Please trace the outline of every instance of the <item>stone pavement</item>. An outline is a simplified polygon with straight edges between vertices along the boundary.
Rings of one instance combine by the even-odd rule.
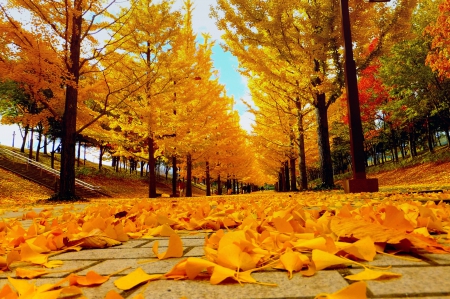
[[[152,247],[155,241],[159,240],[160,252],[165,250],[168,243],[168,238],[159,237],[152,239],[143,239],[131,240],[115,247],[103,249],[84,249],[79,252],[67,252],[52,256],[49,260],[62,260],[65,264],[53,270],[67,270],[74,269],[73,273],[84,275],[91,269],[102,275],[108,275],[128,267],[132,267],[122,272],[114,275],[106,282],[98,287],[82,287],[84,296],[89,299],[103,299],[109,290],[115,290],[125,298],[132,298],[141,292],[145,298],[178,299],[184,297],[189,299],[206,298],[293,298],[303,299],[313,298],[320,293],[333,293],[352,283],[342,277],[360,272],[361,268],[355,266],[330,270],[322,270],[312,277],[304,277],[297,273],[290,281],[286,272],[277,270],[266,270],[259,272],[255,272],[251,275],[260,282],[277,283],[277,287],[252,284],[241,284],[229,282],[218,285],[211,285],[208,280],[161,280],[150,282],[146,288],[145,284],[128,291],[122,291],[115,287],[113,281],[139,267],[149,274],[162,274],[167,272],[183,258],[175,258],[158,261],[148,261],[155,257],[152,251]],[[379,266],[392,266],[390,271],[403,274],[401,278],[382,281],[368,281],[367,298],[393,299],[400,298],[442,299],[446,298],[450,299],[450,254],[434,254],[412,255],[421,261],[414,261],[377,254],[375,261],[368,264]],[[184,257],[202,257],[204,240],[206,233],[201,232],[197,234],[182,236],[184,251]],[[43,276],[31,281],[38,285],[56,282],[67,276],[70,272],[61,272]],[[15,277],[14,271],[0,273],[0,288],[7,283],[7,276]],[[21,212],[3,214],[1,218],[18,217]],[[23,225],[27,226],[28,222],[24,220]]]

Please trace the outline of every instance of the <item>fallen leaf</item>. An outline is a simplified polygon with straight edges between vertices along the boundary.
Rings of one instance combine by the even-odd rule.
[[[153,246],[153,252],[160,260],[175,257],[182,257],[183,253],[183,246],[181,238],[176,234],[172,234],[169,238],[169,242],[167,251],[163,253],[159,254],[158,251],[158,245],[160,244],[156,240]]]
[[[352,284],[332,294],[325,294],[327,293],[320,294],[315,297],[315,299],[367,299],[366,290],[366,283],[362,281],[360,281]]]
[[[114,283],[116,287],[122,290],[128,290],[141,283],[148,281],[157,280],[164,276],[162,274],[158,274],[150,275],[146,273],[139,267],[137,269],[127,275],[122,277],[115,280]]]
[[[400,274],[391,272],[374,270],[369,269],[365,268],[362,272],[360,272],[357,274],[349,275],[345,277],[346,279],[359,281],[362,280],[369,280],[384,279],[397,278],[403,276]]]

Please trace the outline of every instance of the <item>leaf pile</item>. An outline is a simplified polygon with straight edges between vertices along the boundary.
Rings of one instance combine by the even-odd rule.
[[[450,209],[448,205],[431,201],[448,197],[448,193],[419,195],[392,195],[385,199],[383,194],[358,195],[323,193],[301,193],[293,197],[280,194],[253,195],[233,197],[194,198],[190,199],[128,200],[105,201],[89,205],[79,213],[71,206],[44,209],[38,214],[33,211],[26,212],[22,219],[32,219],[31,227],[24,229],[18,219],[4,219],[0,224],[0,270],[7,272],[16,270],[16,277],[32,278],[48,274],[55,270],[46,270],[62,265],[61,261],[49,260],[49,256],[66,251],[87,248],[103,248],[117,245],[130,239],[151,238],[158,236],[169,236],[169,246],[165,252],[160,252],[158,242],[153,243],[153,255],[160,259],[183,256],[183,245],[180,235],[197,231],[211,231],[204,244],[205,258],[185,258],[166,274],[150,275],[139,268],[129,274],[114,281],[115,286],[124,291],[142,283],[160,279],[195,279],[199,277],[209,277],[211,284],[218,284],[227,279],[242,283],[273,285],[269,282],[258,282],[251,276],[252,272],[270,268],[286,271],[289,278],[295,275],[311,276],[323,269],[350,264],[363,265],[364,271],[345,277],[351,280],[390,279],[401,275],[359,263],[373,261],[377,253],[408,251],[443,253],[449,253],[450,225]],[[111,275],[104,277],[90,271],[85,277],[71,274],[54,286],[36,287],[21,280],[10,278],[10,283],[18,293],[6,285],[0,294],[11,292],[21,297],[26,292],[37,294],[50,292],[56,298],[65,292],[81,294],[80,287],[100,284],[108,280]],[[105,298],[121,298],[113,290]],[[419,197],[431,200],[426,202],[414,200]],[[321,294],[327,298],[336,298],[331,295]],[[46,293],[43,298],[54,298]]]

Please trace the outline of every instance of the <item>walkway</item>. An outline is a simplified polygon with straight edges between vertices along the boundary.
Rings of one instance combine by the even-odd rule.
[[[311,299],[320,293],[334,293],[351,283],[342,277],[359,272],[360,267],[349,267],[332,270],[323,270],[311,277],[304,277],[297,272],[290,281],[285,271],[269,270],[253,273],[252,276],[260,282],[277,283],[277,287],[252,284],[224,283],[217,285],[211,285],[208,280],[160,280],[151,282],[147,288],[140,286],[128,291],[121,291],[113,285],[115,280],[139,267],[149,274],[165,274],[177,263],[185,257],[202,257],[205,232],[199,232],[192,235],[183,235],[181,238],[183,242],[184,252],[183,258],[175,258],[153,262],[148,262],[149,258],[154,258],[152,247],[155,241],[159,240],[160,253],[168,243],[168,238],[160,237],[149,240],[142,239],[130,240],[119,246],[103,249],[84,249],[79,252],[68,252],[52,256],[49,260],[60,260],[64,262],[62,266],[53,270],[63,270],[76,269],[73,273],[84,275],[92,269],[101,275],[108,275],[126,267],[132,267],[127,270],[112,276],[107,282],[97,287],[86,287],[82,288],[84,296],[89,299],[103,299],[108,291],[115,290],[125,298],[132,298],[141,292],[145,298],[178,299],[185,297],[190,299],[203,298],[286,298]],[[433,254],[413,255],[419,262],[377,254],[375,261],[368,264],[379,266],[392,266],[391,271],[402,274],[402,278],[383,281],[368,281],[368,298],[392,299],[397,298],[419,298],[436,299],[450,298],[450,254]],[[48,274],[40,278],[33,280],[37,286],[49,283],[54,283],[67,276],[67,271],[62,273]],[[15,277],[14,272],[2,272],[0,276],[0,288],[7,284],[7,276]],[[3,219],[22,217],[23,211],[7,212],[2,215]],[[31,224],[31,220],[20,220],[25,228]],[[75,205],[79,209],[83,209],[86,205]],[[34,209],[39,213],[41,209]]]

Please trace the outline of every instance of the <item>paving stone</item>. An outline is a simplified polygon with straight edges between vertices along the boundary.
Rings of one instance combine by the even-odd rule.
[[[145,298],[178,299],[182,297],[199,299],[204,298],[224,299],[255,298],[288,298],[286,297],[312,298],[316,295],[323,292],[332,293],[348,285],[344,279],[335,271],[321,271],[314,276],[308,278],[297,274],[290,280],[285,272],[277,272],[253,273],[252,276],[260,282],[275,283],[279,286],[266,286],[254,284],[246,284],[240,285],[236,282],[225,282],[218,285],[211,285],[209,280],[186,280],[178,281],[166,280],[154,281],[144,290],[143,294]],[[131,298],[142,291],[138,289],[128,298]]]
[[[178,235],[183,239],[190,239],[188,238],[197,239],[202,239],[204,240],[206,236],[208,236],[212,233],[210,232],[201,232],[197,233],[194,231],[195,232],[186,233],[177,231]]]
[[[105,295],[111,290],[115,290],[119,295],[122,291],[120,289],[116,288],[113,282],[116,278],[111,278],[100,286],[90,287],[80,287],[82,291],[84,296],[89,299],[104,299]],[[53,284],[58,282],[62,279],[56,278],[42,278],[38,279],[30,280],[28,282],[36,286],[40,286],[44,284]],[[0,290],[5,284],[9,284],[7,279],[0,279]],[[61,286],[65,287],[68,286],[68,282],[64,282]]]
[[[116,248],[98,249],[84,249],[79,252],[71,252],[65,253],[58,255],[53,256],[52,259],[57,260],[93,260],[116,259],[146,259],[151,258],[155,256],[150,248],[129,248],[125,250],[115,247]],[[160,247],[159,252],[167,251],[167,247]]]
[[[427,296],[421,296],[419,297],[411,297],[411,298],[420,299],[450,299],[450,296],[442,296],[434,297],[436,296],[431,297]],[[379,299],[405,299],[405,297],[388,297],[386,297],[381,298],[376,298]],[[406,297],[407,298],[409,298],[410,297]]]
[[[450,254],[423,254],[421,255],[429,259],[438,264],[443,265],[450,265]]]
[[[403,255],[396,257],[381,254],[377,254],[372,262],[364,262],[361,264],[367,264],[369,265],[382,267],[386,266],[428,266],[429,264],[424,261],[414,261],[418,258],[407,255]],[[400,258],[400,257],[411,258],[410,260]],[[357,268],[360,266],[354,265],[352,265],[353,268]]]
[[[150,241],[148,240],[136,239],[138,240],[129,240],[125,242],[124,242],[120,245],[114,247],[114,248],[121,249],[138,247],[145,247],[141,245],[148,243]]]
[[[96,263],[95,261],[71,261],[67,260],[69,261],[64,261],[62,266],[55,268],[47,269],[50,273],[41,277],[64,277],[75,270],[81,268],[88,267]],[[11,265],[14,267],[11,271],[1,272],[0,277],[5,278],[9,276],[13,278],[16,277],[15,273],[15,269],[20,267],[21,268],[37,270],[38,269],[43,269],[43,267],[34,266],[30,266],[30,264],[26,263],[15,263]],[[71,272],[60,272],[61,271],[66,271],[66,270]],[[58,272],[60,273],[51,273],[53,272]]]
[[[188,239],[183,237],[182,239],[183,247],[198,246],[203,246],[205,242],[205,240],[204,239],[200,239],[190,238]],[[169,239],[161,239],[159,240],[154,240],[147,244],[141,247],[152,247],[155,242],[158,241],[160,247],[161,246],[168,246]]]
[[[159,260],[155,259],[150,262],[144,262],[150,260],[122,259],[106,260],[102,262],[77,273],[78,274],[83,275],[87,274],[87,272],[92,270],[96,272],[101,275],[109,275],[127,267],[131,267],[131,268],[119,273],[119,275],[125,275],[133,271],[139,267],[143,269],[146,273],[151,274],[162,274],[166,273],[170,270],[179,262],[186,258],[171,258],[164,260]]]
[[[204,256],[204,247],[202,246],[200,247],[195,247],[193,248],[185,254],[183,255],[186,257],[200,257]]]
[[[450,274],[450,266],[441,266],[439,267],[394,267],[388,271],[402,274],[402,277],[390,280],[376,281],[367,281],[368,287],[375,296],[384,296],[388,295],[393,296],[404,296],[411,295],[416,296],[422,293],[432,296],[439,297],[439,294],[446,295],[450,294],[450,283],[443,283]],[[349,271],[353,274],[361,272],[361,270],[353,269]]]

